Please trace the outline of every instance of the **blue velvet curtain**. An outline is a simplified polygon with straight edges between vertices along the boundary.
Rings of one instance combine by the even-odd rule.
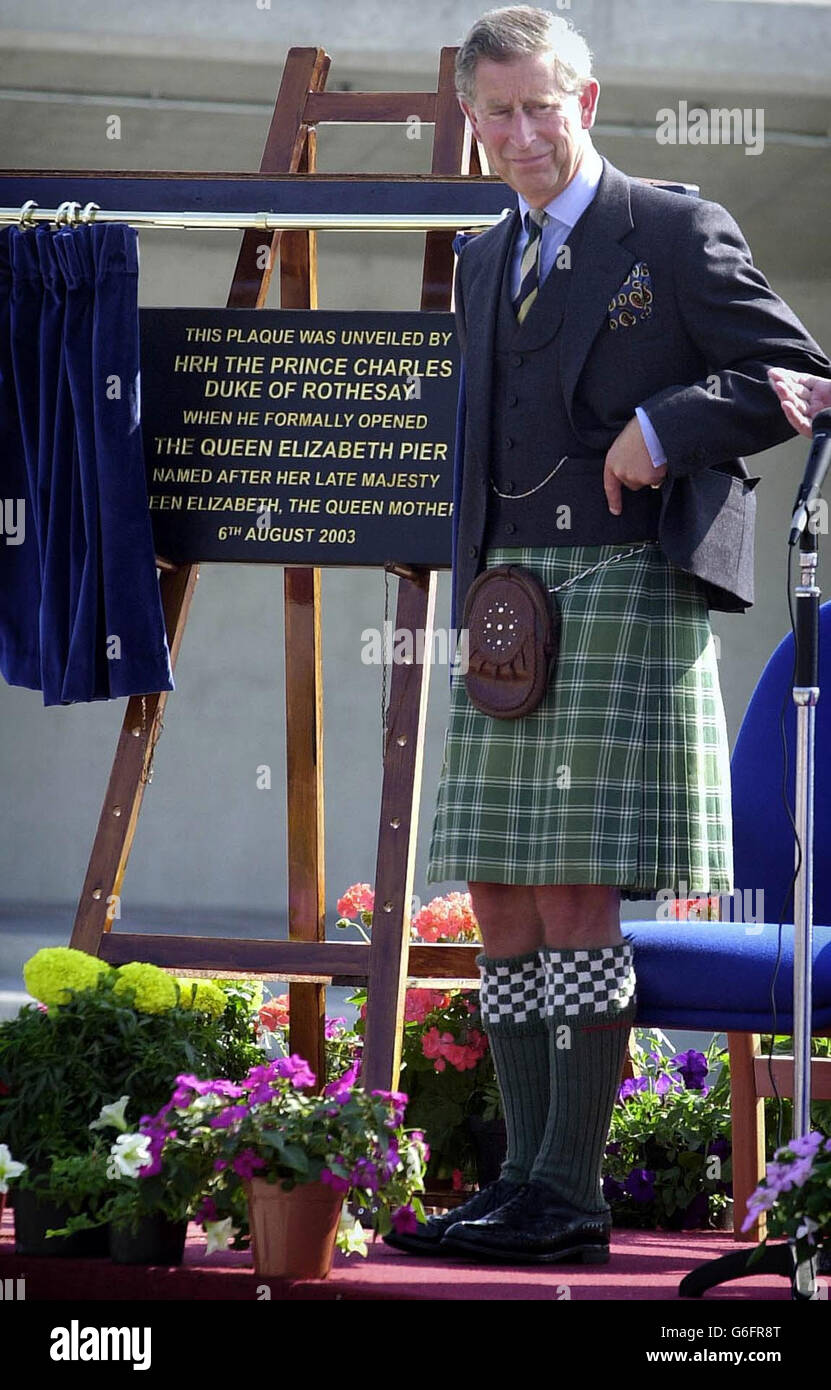
[[[2,529],[0,536],[0,670],[8,683],[42,690],[45,705],[97,700],[173,689],[148,510],[140,422],[137,231],[114,223],[53,230],[46,228],[0,228],[0,449]]]

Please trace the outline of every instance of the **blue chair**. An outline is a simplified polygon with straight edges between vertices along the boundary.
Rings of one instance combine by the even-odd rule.
[[[783,952],[775,990],[775,1021],[769,995],[778,941],[778,921],[794,861],[794,837],[781,798],[782,765],[779,723],[783,697],[787,694],[786,725],[791,805],[793,801],[796,713],[791,696],[794,639],[789,632],[770,657],[745,713],[731,761],[734,829],[734,894],[728,913],[726,895],[721,900],[722,921],[645,921],[624,923],[624,930],[633,940],[638,984],[637,1026],[726,1032],[730,1055],[733,1156],[734,1231],[736,1239],[757,1241],[763,1237],[763,1222],[741,1234],[747,1199],[764,1175],[764,1098],[773,1094],[767,1060],[760,1052],[760,1033],[793,1034],[793,905],[788,904],[782,935]],[[831,1034],[831,784],[825,774],[831,767],[831,601],[820,609],[820,698],[816,712],[816,760],[814,837],[813,1034]],[[831,1059],[815,1059],[812,1066],[812,1099],[831,1100]],[[773,1067],[779,1094],[793,1096],[793,1060],[778,1058]]]

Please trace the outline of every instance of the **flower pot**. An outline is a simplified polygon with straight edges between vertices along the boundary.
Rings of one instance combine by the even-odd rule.
[[[70,1206],[38,1201],[38,1192],[18,1188],[14,1193],[13,1202],[15,1226],[15,1253],[26,1256],[48,1256],[62,1258],[99,1258],[108,1256],[108,1227],[102,1226],[78,1232],[68,1236],[47,1238],[46,1229],[63,1227],[72,1213]]]
[[[507,1135],[505,1121],[502,1116],[484,1121],[480,1116],[471,1115],[466,1119],[474,1151],[478,1183],[480,1189],[498,1179],[507,1151]]]
[[[252,1252],[255,1270],[258,1274],[289,1279],[326,1278],[330,1272],[343,1200],[342,1196],[323,1183],[298,1184],[288,1193],[279,1181],[272,1184],[263,1179],[254,1178],[244,1184],[248,1201]]]
[[[112,1262],[125,1265],[138,1264],[169,1266],[182,1264],[188,1222],[173,1222],[159,1213],[143,1217],[136,1228],[111,1225],[109,1237],[109,1251]]]

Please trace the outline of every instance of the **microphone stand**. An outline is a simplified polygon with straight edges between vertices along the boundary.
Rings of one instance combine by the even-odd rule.
[[[816,582],[818,557],[816,528],[807,523],[801,533],[799,554],[800,578],[796,585],[795,678],[792,693],[797,712],[795,779],[795,821],[798,838],[796,852],[798,867],[794,891],[793,1000],[794,1078],[792,1139],[807,1134],[810,1129],[812,977],[812,951],[815,713],[819,694],[819,588]],[[791,1281],[791,1300],[814,1300],[817,1296],[816,1274],[819,1267],[825,1271],[827,1263],[815,1253],[799,1261],[794,1239],[767,1246],[749,1267],[750,1258],[757,1249],[734,1252],[692,1270],[678,1285],[681,1297],[699,1297],[708,1289],[736,1278],[775,1273]]]

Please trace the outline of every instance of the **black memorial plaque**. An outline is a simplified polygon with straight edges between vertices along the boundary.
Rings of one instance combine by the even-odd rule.
[[[144,309],[140,311],[142,424],[149,503],[157,555],[175,562],[214,561],[378,566],[391,561],[441,568],[450,566],[453,456],[458,385],[459,357],[452,314],[415,312]]]

